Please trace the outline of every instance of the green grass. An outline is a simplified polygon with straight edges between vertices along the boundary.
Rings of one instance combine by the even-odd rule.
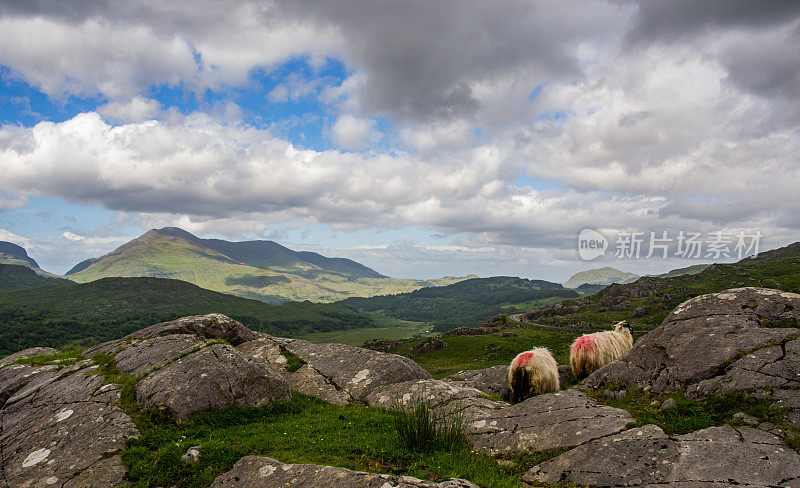
[[[52,364],[56,364],[62,367],[71,365],[83,359],[82,350],[77,348],[71,348],[64,351],[51,354],[46,354],[33,356],[16,360],[13,364],[22,364],[34,366],[40,366]]]
[[[513,337],[501,337],[490,335],[468,336],[443,335],[438,336],[449,345],[440,349],[414,357],[415,361],[432,374],[434,378],[443,378],[461,370],[478,369],[509,363],[519,353],[534,347],[547,347],[559,364],[569,364],[569,347],[580,332],[554,331],[525,327],[517,328],[498,328],[498,332],[513,334]],[[408,354],[417,341],[398,346],[392,352],[399,354]]]
[[[297,337],[315,343],[323,343],[330,342],[360,346],[366,341],[375,339],[400,340],[428,335],[431,328],[429,324],[419,322],[405,321],[384,316],[378,313],[373,312],[367,314],[374,322],[377,327],[358,328],[341,331],[319,332],[312,332],[298,335]]]
[[[335,406],[293,392],[293,401],[260,408],[236,407],[213,413],[200,415],[178,425],[157,417],[148,419],[144,424],[141,438],[130,440],[121,455],[135,488],[162,486],[203,487],[245,455],[264,455],[289,463],[305,463],[337,466],[355,470],[413,476],[424,479],[440,480],[451,477],[465,478],[488,488],[521,488],[519,478],[524,471],[537,462],[557,454],[517,456],[515,467],[502,467],[492,458],[476,453],[461,445],[417,451],[406,448],[395,426],[398,413],[382,409],[355,405]],[[201,445],[199,464],[190,464],[179,458],[190,446]],[[145,413],[140,413],[136,417],[141,420]]]
[[[626,410],[636,419],[635,426],[654,424],[660,426],[667,434],[683,434],[709,427],[733,422],[733,415],[739,412],[743,412],[765,422],[781,425],[786,414],[785,409],[772,407],[770,400],[754,398],[742,392],[714,396],[696,399],[687,397],[683,392],[656,394],[636,388],[627,389],[625,398],[617,399],[605,396],[604,390],[590,391],[589,395],[608,405]],[[660,406],[670,397],[676,402],[674,407],[661,411]]]
[[[417,396],[406,405],[398,401],[394,407],[394,426],[402,444],[411,451],[428,451],[446,448],[451,450],[468,447],[468,439],[464,430],[463,413],[457,409],[451,410],[445,409],[433,410],[430,400]]]

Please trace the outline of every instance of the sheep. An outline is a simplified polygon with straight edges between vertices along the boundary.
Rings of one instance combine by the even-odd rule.
[[[516,403],[522,401],[532,396],[545,393],[556,392],[560,390],[558,368],[556,362],[548,349],[544,348],[534,348],[528,351],[518,354],[511,363],[508,374],[511,402]]]
[[[625,320],[614,324],[614,330],[605,331],[582,335],[573,342],[570,349],[570,363],[573,373],[578,380],[582,379],[627,353],[633,346],[632,329]]]

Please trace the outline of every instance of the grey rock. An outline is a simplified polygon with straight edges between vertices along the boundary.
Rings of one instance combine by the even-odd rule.
[[[98,473],[101,467],[99,463],[107,454],[123,449],[127,439],[138,436],[138,431],[132,421],[119,407],[119,390],[115,384],[104,384],[104,377],[97,375],[95,367],[88,367],[84,364],[63,369],[55,376],[27,385],[25,394],[20,390],[0,409],[0,463],[5,481],[11,486],[43,487],[55,485],[60,486],[70,480],[77,484],[68,486],[87,486],[76,483],[93,477],[90,468],[95,467]],[[122,473],[102,475],[110,482],[93,486],[112,486],[123,484],[124,469]]]
[[[280,363],[283,351],[293,354],[310,367],[304,374],[303,382],[308,386],[310,392],[323,399],[334,398],[341,402],[344,398],[342,394],[333,395],[334,391],[345,392],[351,400],[361,401],[374,390],[392,384],[406,381],[431,378],[430,374],[411,359],[401,356],[340,344],[314,344],[304,340],[278,338],[260,334],[258,340],[251,344],[246,343],[239,346],[239,350],[248,355],[265,359],[272,366],[285,364],[285,356]],[[320,376],[315,380],[310,379],[315,374]]]
[[[743,424],[751,426],[755,426],[759,424],[759,420],[758,419],[743,412],[739,412],[734,414],[732,418],[734,421],[739,422]]]
[[[194,464],[198,463],[200,458],[200,453],[202,446],[198,445],[188,448],[187,450],[181,457],[181,459],[189,463]]]
[[[8,400],[11,397],[31,383],[51,380],[58,375],[58,367],[54,365],[48,365],[35,367],[30,365],[8,364],[0,369],[0,406],[4,405]]]
[[[571,390],[535,396],[517,404],[487,414],[466,424],[466,431],[476,449],[494,455],[509,452],[533,452],[579,445],[588,441],[620,432],[634,419],[624,410],[606,406],[599,403],[577,390]]]
[[[776,323],[797,323],[800,318],[800,295],[762,288],[739,288],[693,298],[678,306],[658,328],[641,338],[627,355],[592,374],[586,381],[587,386],[597,387],[611,381],[617,381],[629,386],[648,386],[657,392],[686,388],[697,394],[708,394],[736,389],[737,383],[746,388],[800,384],[797,377],[795,343],[788,348],[786,357],[781,356],[773,345],[800,334],[799,328],[770,328],[764,326]],[[748,352],[753,356],[739,357]]]
[[[508,375],[509,365],[500,365],[483,369],[473,370],[466,370],[460,371],[448,377],[447,380],[453,382],[477,389],[487,394],[498,395],[503,398],[507,398],[509,394]]]
[[[492,400],[485,398],[480,390],[463,385],[459,382],[429,379],[410,381],[388,385],[374,391],[367,396],[365,400],[369,405],[393,409],[411,409],[422,401],[439,414],[447,412],[459,412],[464,421],[468,422],[491,415],[504,408],[509,407],[507,403]]]
[[[665,411],[676,407],[676,401],[672,398],[667,398],[661,405],[659,409],[661,411]]]
[[[200,315],[183,317],[172,321],[156,324],[133,333],[125,337],[130,338],[145,338],[179,334],[191,334],[200,338],[225,340],[234,346],[257,338],[256,333],[246,327],[240,323],[222,314],[214,313],[215,314]]]
[[[58,350],[48,347],[35,347],[33,348],[29,348],[12,354],[0,359],[0,366],[4,366],[12,363],[18,360],[30,358],[34,356],[56,354]]]
[[[709,428],[681,436],[669,437],[656,426],[650,425],[592,441],[532,468],[522,477],[525,482],[557,483],[565,481],[596,486],[653,486],[658,485],[681,486],[796,486],[800,478],[800,455],[783,444],[780,438],[755,428],[722,426]]]
[[[101,459],[64,484],[62,488],[88,488],[111,487],[121,486],[126,475],[126,469],[119,455]]]
[[[476,488],[479,486],[464,480],[454,479],[438,483],[416,479],[411,477],[359,472],[336,467],[304,464],[286,464],[270,458],[249,456],[239,460],[232,469],[216,478],[211,486],[215,488],[271,488],[278,487],[289,488],[293,487],[302,488],[316,487],[339,488]]]
[[[295,371],[289,371],[286,353],[276,339],[262,334],[257,340],[247,342],[237,346],[237,350],[246,355],[266,361],[269,366],[287,382],[291,390],[315,397],[336,405],[344,405],[350,402],[352,398],[347,391],[341,389],[330,379],[322,375],[309,364],[304,364]]]
[[[133,340],[121,349],[115,356],[116,365],[123,372],[132,376],[137,376],[151,371],[156,368],[161,367],[183,355],[207,345],[210,341],[198,339],[195,335],[185,334],[177,334],[141,340]]]
[[[569,385],[573,385],[577,383],[577,379],[574,374],[571,367],[568,365],[558,365],[559,383],[562,389],[566,388]]]
[[[143,408],[160,407],[180,421],[194,414],[217,410],[236,405],[260,406],[276,401],[289,401],[291,397],[287,383],[270,369],[264,361],[246,356],[227,344],[214,344],[181,358],[150,374],[136,385],[136,399]]]

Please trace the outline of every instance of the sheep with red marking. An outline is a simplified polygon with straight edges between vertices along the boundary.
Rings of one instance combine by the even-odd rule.
[[[570,363],[573,373],[577,379],[582,379],[627,353],[633,346],[632,327],[625,321],[615,323],[613,330],[605,331],[582,335],[573,342],[570,349]]]
[[[508,376],[512,402],[517,403],[535,395],[559,391],[560,387],[559,382],[558,365],[548,349],[544,348],[534,348],[534,349],[518,354],[511,363]]]

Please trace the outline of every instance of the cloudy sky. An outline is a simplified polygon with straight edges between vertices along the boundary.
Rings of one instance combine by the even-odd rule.
[[[428,278],[447,274],[514,275],[563,281],[579,269],[608,265],[642,274],[696,263],[734,259],[707,255],[712,235],[734,248],[735,236],[760,234],[761,250],[800,240],[800,2],[790,0],[526,1],[428,0],[153,1],[1,0],[0,5],[0,239],[23,244],[45,269],[61,273],[84,258],[100,255],[153,227],[176,225],[203,237],[275,240],[292,248],[350,257],[391,276]],[[578,258],[578,233],[585,228],[597,229],[610,240],[608,254],[588,263]],[[675,256],[678,233],[700,233],[706,247],[695,261]],[[640,232],[644,243],[640,258],[614,256],[626,234]],[[670,252],[645,259],[651,233],[665,238]]]

